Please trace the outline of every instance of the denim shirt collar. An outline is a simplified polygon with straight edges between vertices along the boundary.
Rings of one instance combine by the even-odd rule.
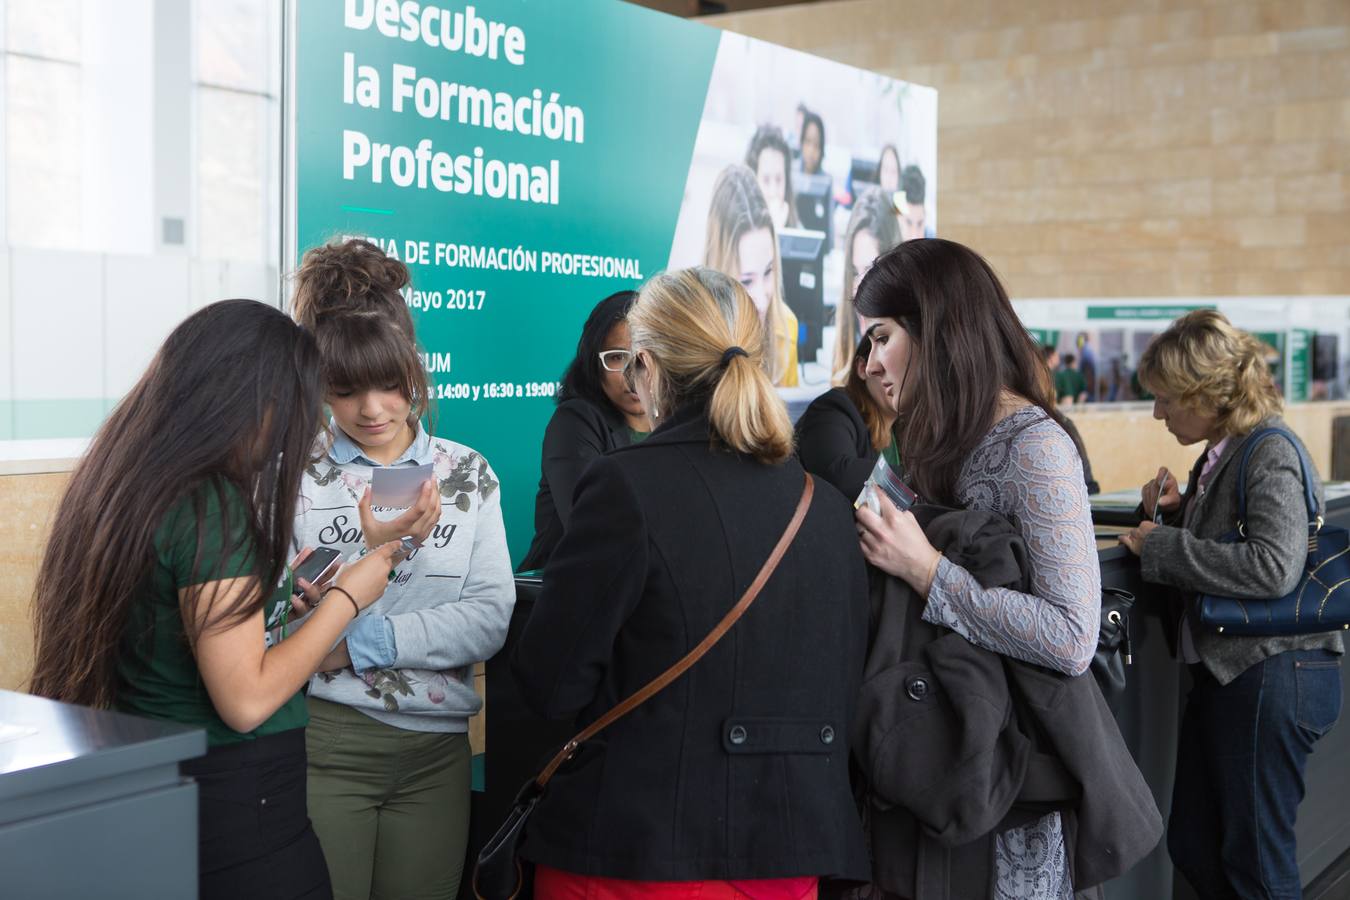
[[[343,465],[355,462],[376,467],[384,465],[366,457],[356,443],[330,418],[329,427],[335,438],[327,454],[334,464]],[[419,421],[416,427],[416,436],[410,445],[390,466],[423,464],[432,461],[430,452],[431,438]]]

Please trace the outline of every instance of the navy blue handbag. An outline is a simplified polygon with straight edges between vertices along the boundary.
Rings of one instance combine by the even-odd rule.
[[[1343,527],[1326,525],[1318,511],[1316,498],[1308,471],[1309,464],[1301,447],[1291,434],[1280,428],[1266,428],[1253,433],[1245,442],[1238,472],[1238,528],[1219,539],[1223,542],[1245,541],[1247,464],[1254,449],[1265,437],[1277,435],[1291,443],[1299,457],[1308,516],[1308,556],[1303,574],[1294,590],[1280,598],[1264,600],[1243,599],[1202,594],[1196,598],[1196,618],[1203,627],[1228,635],[1289,635],[1350,629],[1350,533]]]

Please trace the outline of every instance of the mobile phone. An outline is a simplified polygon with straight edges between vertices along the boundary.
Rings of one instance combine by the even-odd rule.
[[[403,467],[378,467],[373,470],[371,484],[371,501],[373,506],[389,508],[406,508],[412,506],[416,501],[424,483],[434,478],[434,464],[424,464],[423,465]]]
[[[300,596],[303,592],[297,583],[300,578],[312,584],[317,584],[334,572],[340,564],[342,554],[334,548],[321,547],[313,550],[309,556],[293,570],[293,576],[296,582],[292,593]]]
[[[865,505],[875,514],[881,515],[880,500],[883,495],[891,500],[897,508],[903,511],[911,509],[918,501],[917,495],[902,479],[899,474],[887,462],[884,456],[879,456],[871,474],[853,507],[860,508]]]

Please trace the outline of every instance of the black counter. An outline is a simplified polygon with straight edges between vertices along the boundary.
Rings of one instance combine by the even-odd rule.
[[[1125,694],[1112,703],[1121,732],[1154,794],[1160,810],[1167,816],[1175,770],[1175,751],[1184,699],[1190,685],[1187,668],[1171,656],[1163,623],[1170,620],[1161,607],[1161,596],[1142,582],[1137,558],[1117,542],[1098,541],[1103,586],[1123,587],[1139,598],[1130,622],[1135,664],[1128,668]],[[1306,771],[1306,797],[1299,811],[1297,826],[1298,856],[1304,886],[1320,887],[1319,877],[1350,852],[1350,727],[1344,720],[1314,746]],[[1108,898],[1170,898],[1189,900],[1194,896],[1183,879],[1175,877],[1163,844],[1133,870],[1108,886]],[[1327,520],[1334,524],[1350,528],[1350,497],[1340,496],[1327,501]],[[1344,882],[1335,893],[1306,892],[1305,900],[1344,900],[1350,893]],[[1350,701],[1350,667],[1342,666],[1343,694]],[[1104,525],[1125,523],[1119,515],[1093,518]]]

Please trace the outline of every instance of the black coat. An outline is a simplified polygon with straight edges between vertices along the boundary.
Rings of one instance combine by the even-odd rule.
[[[873,448],[867,426],[859,410],[843,388],[835,388],[824,393],[811,402],[796,424],[798,456],[804,468],[835,486],[851,502],[859,495],[876,462],[878,451]]]
[[[522,855],[533,861],[576,873],[642,880],[738,879],[807,876],[867,877],[864,836],[849,786],[847,732],[859,686],[866,639],[867,583],[849,504],[835,490],[817,481],[814,500],[794,543],[757,599],[726,636],[676,682],[587,744],[553,778],[528,827]],[[549,717],[575,716],[578,727],[595,719],[663,671],[705,637],[748,587],[782,534],[802,493],[805,474],[796,460],[772,467],[712,446],[702,409],[684,409],[643,442],[595,459],[578,484],[570,525],[544,575],[541,593],[514,655],[513,666],[526,702]]]
[[[545,568],[565,530],[570,516],[574,491],[582,473],[593,459],[609,451],[631,444],[630,432],[615,411],[603,409],[585,399],[571,398],[559,404],[545,429],[541,461],[541,478],[536,498],[535,515],[535,534],[530,547],[520,566],[521,571]]]
[[[991,895],[993,835],[1009,827],[1029,823],[1052,809],[1060,811],[1075,890],[1081,890],[1118,876],[1144,857],[1159,841],[1164,827],[1151,793],[1128,750],[1091,674],[1072,677],[981,649],[954,632],[922,620],[923,602],[902,580],[875,571],[872,584],[872,638],[853,736],[868,796],[875,884],[907,898],[966,900]],[[1027,590],[1028,570],[1024,543],[1007,520],[991,512],[915,508],[930,542],[984,585]]]

